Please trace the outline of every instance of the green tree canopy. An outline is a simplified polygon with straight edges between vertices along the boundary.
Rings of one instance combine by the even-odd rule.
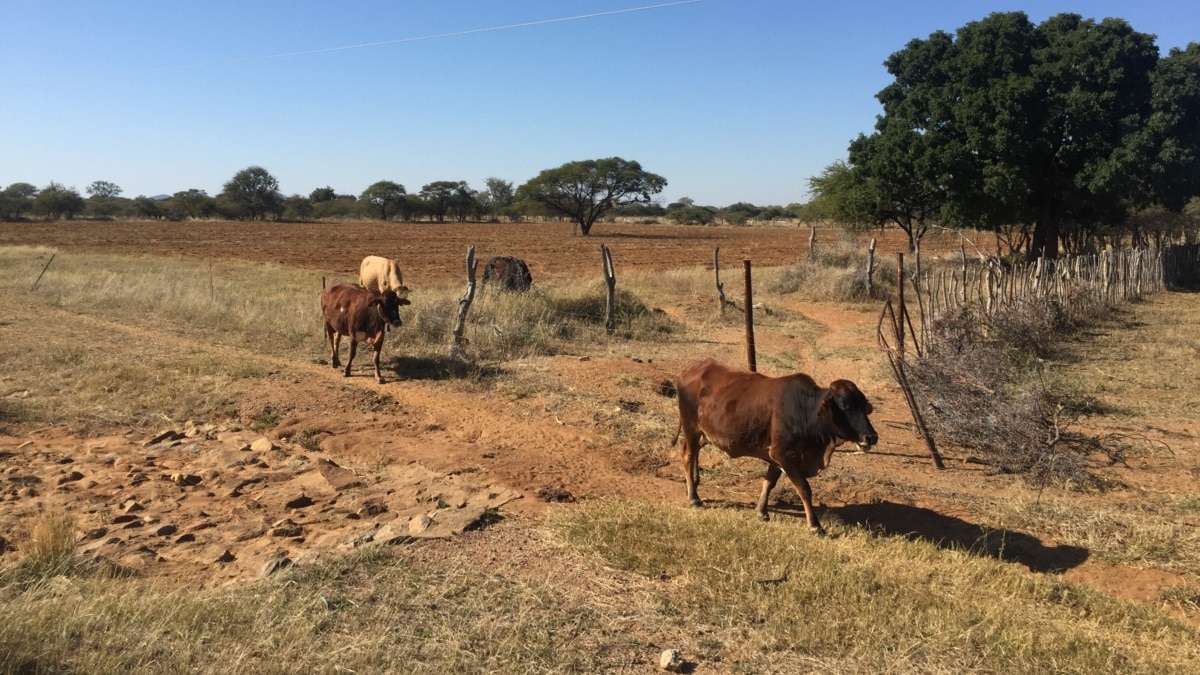
[[[397,212],[399,204],[403,202],[406,192],[404,185],[391,181],[383,180],[375,183],[368,187],[359,197],[359,202],[379,216],[380,220],[388,221]]]
[[[0,218],[11,220],[19,219],[22,213],[33,209],[33,201],[39,190],[32,183],[18,182],[8,185],[0,194]]]
[[[613,157],[605,159],[569,162],[557,168],[542,171],[539,175],[518,188],[516,198],[536,204],[550,212],[567,217],[577,224],[584,236],[589,235],[594,224],[606,211],[627,204],[651,201],[653,195],[660,193],[668,185],[665,178],[643,170],[638,162]]]
[[[466,183],[461,181],[436,181],[421,187],[420,196],[424,203],[425,210],[436,222],[444,222],[446,217],[455,201],[459,199],[459,195],[462,189],[466,189]]]
[[[34,208],[51,220],[56,220],[60,218],[72,218],[83,210],[85,203],[82,197],[75,188],[67,187],[52,181],[48,186],[40,190],[34,200]]]
[[[114,183],[107,181],[95,181],[86,188],[87,194],[95,198],[106,198],[117,197],[122,193],[122,189]]]
[[[327,186],[315,189],[309,194],[309,199],[312,204],[317,204],[334,200],[338,196],[335,190],[332,187]]]
[[[1153,36],[1137,32],[1121,19],[1086,20],[1075,14],[1059,14],[1034,27],[1023,12],[996,13],[951,33],[939,31],[891,55],[884,64],[896,80],[877,94],[884,109],[871,136],[857,138],[850,146],[850,180],[825,187],[850,186],[870,205],[875,222],[896,222],[918,237],[925,224],[938,221],[996,229],[1012,223],[1031,223],[1034,229],[1029,256],[1055,256],[1068,227],[1079,232],[1123,219],[1130,204],[1172,198],[1174,206],[1200,191],[1200,183],[1184,178],[1168,189],[1166,165],[1178,169],[1192,161],[1188,152],[1175,152],[1200,126],[1200,115],[1188,115],[1194,69],[1187,50],[1160,63]],[[1160,124],[1152,124],[1156,107],[1160,112]]]
[[[214,208],[213,201],[204,190],[194,188],[184,191],[176,192],[172,197],[173,203],[178,206],[183,216],[194,219],[203,217],[211,213]]]
[[[264,168],[257,166],[251,166],[236,173],[233,178],[224,184],[221,196],[227,207],[232,207],[235,212],[231,215],[248,217],[252,219],[265,218],[268,214],[277,213],[281,208],[282,200],[277,179]]]

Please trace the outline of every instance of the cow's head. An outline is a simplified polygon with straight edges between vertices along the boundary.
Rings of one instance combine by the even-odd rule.
[[[385,322],[395,328],[401,327],[401,320],[399,314],[399,307],[411,304],[407,298],[398,296],[395,292],[389,289],[378,295],[374,295],[371,300],[370,305],[377,307],[378,312]]]
[[[872,406],[853,382],[846,380],[836,380],[830,384],[822,406],[828,408],[839,437],[856,443],[860,450],[866,450],[877,443],[878,437],[868,417],[873,410]]]

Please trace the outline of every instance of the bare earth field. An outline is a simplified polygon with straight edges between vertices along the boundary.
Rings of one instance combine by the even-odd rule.
[[[285,565],[351,550],[368,540],[431,539],[418,555],[453,558],[537,576],[547,571],[524,533],[552,505],[610,496],[686,507],[683,483],[672,441],[676,403],[654,389],[694,358],[711,356],[736,365],[745,361],[739,321],[696,321],[715,309],[713,298],[689,294],[659,308],[691,328],[662,342],[646,343],[599,337],[574,352],[504,364],[502,381],[487,387],[404,373],[404,344],[390,340],[383,351],[389,380],[380,386],[367,376],[368,357],[360,354],[356,376],[347,381],[317,358],[287,360],[157,327],[153,318],[96,315],[47,306],[14,292],[0,299],[0,341],[28,343],[61,331],[88,335],[88,348],[140,359],[161,351],[264,364],[262,374],[233,384],[230,419],[164,419],[152,428],[125,424],[35,425],[0,421],[0,550],[19,539],[22,524],[50,506],[66,505],[77,514],[83,550],[181,587],[209,588],[263,575]],[[1133,439],[1126,462],[1098,469],[1119,487],[1100,495],[1029,489],[1018,477],[996,474],[946,447],[947,471],[935,472],[874,341],[878,306],[842,307],[788,295],[771,298],[756,330],[759,369],[771,375],[800,369],[824,384],[838,377],[854,380],[873,401],[880,444],[871,454],[840,452],[813,485],[823,520],[987,552],[1035,574],[1053,574],[1196,621],[1198,615],[1163,601],[1164,588],[1200,585],[1196,567],[1128,562],[1087,544],[1087,534],[1058,524],[1052,508],[1043,520],[1029,519],[1030,503],[1062,505],[1077,512],[1100,507],[1137,514],[1197,499],[1200,459],[1195,419],[1200,406],[1200,359],[1195,338],[1179,337],[1176,353],[1139,350],[1140,338],[1169,327],[1200,325],[1200,295],[1167,292],[1117,313],[1115,319],[1078,340],[1078,366],[1103,412],[1081,421],[1086,430]],[[757,269],[783,265],[805,256],[807,228],[752,229],[597,224],[592,237],[572,237],[569,225],[341,223],[78,223],[0,223],[0,246],[43,246],[60,251],[263,262],[349,279],[363,256],[374,253],[399,259],[410,287],[459,284],[467,245],[476,245],[479,258],[508,253],[528,260],[537,284],[600,276],[598,244],[611,246],[619,277],[678,269],[711,269],[712,247],[720,246],[728,295],[740,301],[740,259],[751,258]],[[704,496],[711,504],[749,510],[756,496],[761,468],[703,451]],[[15,402],[50,393],[0,372],[0,396]],[[804,526],[800,503],[784,489],[776,516]],[[906,241],[893,231],[880,238],[881,264],[889,264]],[[1177,527],[1200,528],[1196,504],[1170,516]],[[926,250],[957,250],[958,240],[932,238]],[[1176,373],[1169,393],[1155,383],[1163,367]],[[310,354],[320,354],[319,326],[313,326]],[[818,244],[838,238],[833,231],[819,230]]]

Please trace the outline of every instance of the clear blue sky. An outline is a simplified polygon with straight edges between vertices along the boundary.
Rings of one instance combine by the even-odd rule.
[[[128,198],[198,188],[215,195],[235,172],[255,164],[278,177],[284,194],[305,194],[325,185],[356,195],[376,180],[396,180],[413,193],[434,180],[464,180],[479,190],[492,175],[519,185],[543,170],[574,160],[621,156],[667,178],[664,204],[685,196],[714,207],[741,201],[764,205],[807,201],[807,179],[846,154],[847,145],[858,133],[869,133],[880,110],[874,95],[891,81],[881,63],[910,40],[958,27],[996,11],[1024,10],[1035,23],[1061,12],[1126,19],[1138,31],[1155,34],[1161,53],[1200,39],[1200,3],[1195,0],[977,2],[940,0],[918,2],[703,0],[659,6],[651,0],[236,0],[0,0],[0,187],[20,181],[43,187],[53,180],[81,191],[94,180],[114,181]]]

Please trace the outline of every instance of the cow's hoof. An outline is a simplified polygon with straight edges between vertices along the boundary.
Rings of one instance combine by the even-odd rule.
[[[820,526],[817,526],[810,529],[816,537],[825,537],[826,533],[824,529]]]
[[[343,377],[349,377],[351,373],[348,371],[343,371]]]
[[[765,522],[770,520],[769,513],[765,511],[760,511],[758,514],[759,519]]]
[[[690,501],[690,507],[694,509],[703,508],[703,502],[698,499],[694,499]]]
[[[378,377],[377,379],[377,383],[380,384],[384,384],[385,381],[383,377]]]

